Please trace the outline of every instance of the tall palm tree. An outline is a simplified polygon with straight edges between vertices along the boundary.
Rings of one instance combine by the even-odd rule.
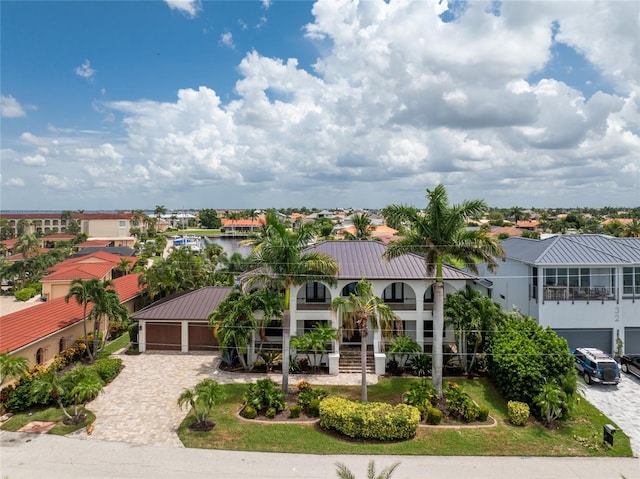
[[[87,353],[91,361],[94,361],[97,352],[95,349],[92,351],[88,342],[88,336],[87,323],[91,315],[87,313],[89,303],[95,304],[100,301],[100,297],[104,295],[107,287],[112,286],[112,282],[109,280],[103,282],[96,278],[85,280],[79,278],[72,280],[69,291],[65,297],[67,304],[71,298],[75,299],[77,303],[83,306],[83,326],[84,340]],[[94,330],[95,328],[95,319],[94,321]],[[94,342],[98,338],[94,338]]]
[[[401,320],[383,300],[373,294],[373,286],[370,281],[363,279],[356,284],[355,293],[350,293],[348,297],[337,297],[332,302],[332,310],[338,314],[347,337],[352,336],[355,329],[359,331],[361,338],[361,375],[362,379],[361,390],[361,401],[367,402],[367,341],[369,322],[374,330],[380,328],[383,338],[392,338],[394,329],[401,330],[402,326]]]
[[[311,281],[323,281],[331,285],[335,284],[338,265],[334,258],[328,255],[314,252],[304,252],[306,248],[314,237],[315,233],[311,225],[304,225],[295,232],[288,230],[284,223],[280,222],[274,213],[269,213],[266,217],[267,230],[262,242],[255,247],[252,256],[252,260],[258,267],[245,273],[243,279],[246,288],[250,288],[254,284],[259,283],[284,291],[285,299],[284,306],[283,331],[282,389],[285,395],[288,391],[288,379],[290,359],[290,305],[291,301],[290,294],[291,287],[305,284]]]
[[[23,287],[26,280],[26,274],[27,260],[38,255],[40,251],[40,240],[32,233],[22,233],[19,237],[15,245],[15,250],[23,255],[22,266],[22,273],[21,284]]]
[[[403,205],[391,205],[384,208],[382,212],[385,217],[407,225],[402,239],[390,244],[385,254],[389,259],[408,253],[414,253],[423,256],[425,261],[427,278],[434,278],[433,337],[433,360],[432,381],[439,395],[442,396],[444,301],[443,263],[457,260],[463,262],[472,272],[477,272],[476,262],[486,262],[490,271],[494,271],[497,267],[496,257],[504,255],[497,239],[488,236],[486,232],[481,230],[470,231],[465,228],[465,219],[483,215],[489,207],[482,199],[468,200],[458,205],[450,205],[445,187],[440,183],[432,190],[427,189],[428,205],[422,210]]]
[[[105,287],[97,289],[92,299],[93,305],[89,315],[94,321],[93,336],[93,350],[96,355],[98,351],[102,350],[107,339],[110,324],[125,321],[129,318],[129,311],[121,302],[118,293],[110,287],[111,283],[104,282]],[[104,319],[107,327],[103,328],[101,324]],[[99,336],[100,331],[104,332],[101,340]]]
[[[638,219],[634,219],[624,227],[621,234],[621,237],[631,237],[640,238],[640,222]]]

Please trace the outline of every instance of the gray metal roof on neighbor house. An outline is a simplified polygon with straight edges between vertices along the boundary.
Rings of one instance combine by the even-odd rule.
[[[92,254],[96,252],[102,251],[106,252],[120,256],[135,256],[135,249],[130,247],[123,246],[111,247],[103,247],[91,246],[82,249],[79,251],[70,255],[70,258],[80,257]]]
[[[338,279],[354,279],[358,280],[364,278],[371,280],[382,279],[433,279],[433,275],[427,276],[424,258],[414,254],[406,254],[387,261],[383,256],[387,248],[384,243],[376,241],[327,241],[316,244],[304,250],[308,252],[315,252],[327,254],[334,258],[339,263]],[[443,265],[443,279],[448,280],[471,280],[478,278],[475,276],[448,265]]]
[[[211,312],[215,310],[219,303],[224,300],[233,288],[231,287],[220,287],[208,286],[180,295],[176,298],[158,302],[150,305],[134,314],[131,318],[138,320],[206,320]]]
[[[515,259],[532,264],[577,265],[619,265],[623,264],[640,265],[640,238],[616,238],[603,235],[591,234],[570,234],[553,236],[542,240],[537,240],[518,237],[511,237],[502,242],[503,250],[508,258]]]

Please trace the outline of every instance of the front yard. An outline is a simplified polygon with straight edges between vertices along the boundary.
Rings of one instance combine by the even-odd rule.
[[[458,427],[428,426],[419,427],[416,437],[407,441],[385,443],[350,440],[324,431],[315,423],[310,425],[255,422],[246,421],[237,417],[247,385],[228,384],[223,386],[227,400],[214,410],[210,418],[217,423],[215,429],[206,433],[189,431],[188,425],[194,420],[189,414],[180,426],[178,434],[185,447],[235,450],[317,454],[466,455],[521,456],[632,456],[629,438],[621,432],[616,433],[613,447],[602,445],[602,429],[604,424],[613,423],[585,400],[579,401],[574,420],[564,423],[558,429],[548,429],[532,419],[525,427],[512,426],[508,421],[506,403],[487,379],[468,380],[456,378],[456,382],[478,403],[490,407],[490,414],[498,423],[492,427],[477,427],[462,424]],[[402,394],[415,379],[384,378],[376,385],[369,387],[369,400],[393,403],[400,402]],[[330,394],[357,400],[360,393],[360,386],[324,386]]]

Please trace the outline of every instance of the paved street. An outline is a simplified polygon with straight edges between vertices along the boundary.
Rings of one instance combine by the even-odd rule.
[[[358,478],[366,476],[366,464],[374,458],[377,472],[395,462],[400,462],[393,479],[514,479],[630,479],[640,477],[640,460],[636,458],[488,457],[399,456],[351,456],[284,454],[194,449],[144,445],[135,446],[128,443],[109,441],[90,441],[60,436],[2,432],[0,436],[1,456],[0,471],[3,479],[31,479],[39,477],[50,479],[190,479],[208,478],[243,479],[249,477],[259,479],[336,479],[335,462],[343,462]]]
[[[617,386],[605,386],[594,384],[588,386],[580,380],[578,381],[580,393],[592,404],[617,424],[630,438],[635,457],[640,455],[640,380],[634,376],[622,373],[622,381]]]

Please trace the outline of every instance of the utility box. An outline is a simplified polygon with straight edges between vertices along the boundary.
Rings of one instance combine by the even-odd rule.
[[[603,442],[607,443],[612,446],[613,446],[614,439],[614,435],[616,431],[616,429],[610,424],[605,424],[603,427]]]

